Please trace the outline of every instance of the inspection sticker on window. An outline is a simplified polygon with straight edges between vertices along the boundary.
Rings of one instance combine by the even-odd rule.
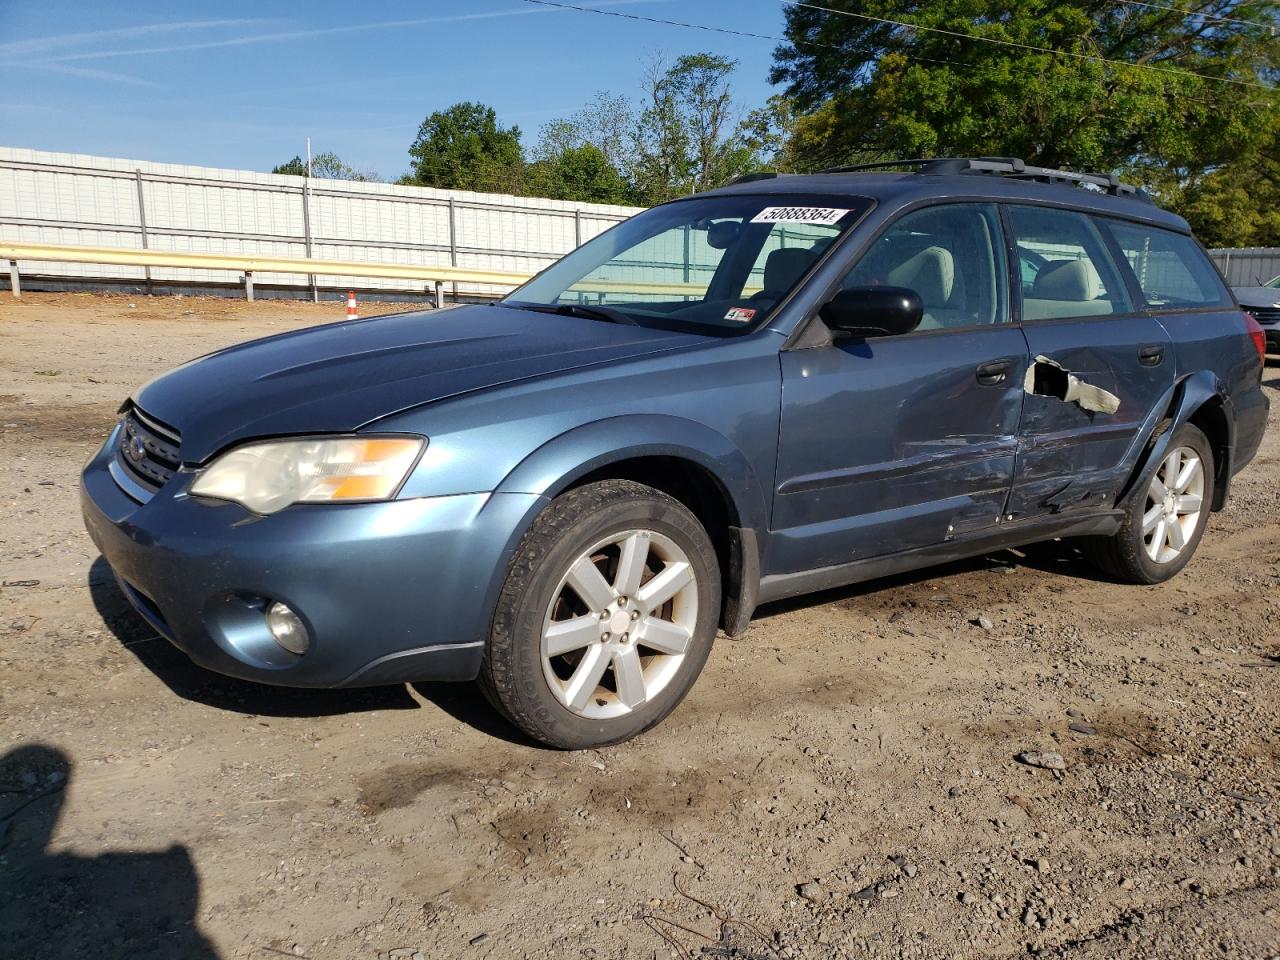
[[[785,207],[767,207],[752,218],[752,223],[813,223],[832,226],[850,211],[846,209],[814,207]]]
[[[747,322],[754,318],[756,313],[755,309],[748,308],[734,307],[727,312],[724,319],[728,321]]]

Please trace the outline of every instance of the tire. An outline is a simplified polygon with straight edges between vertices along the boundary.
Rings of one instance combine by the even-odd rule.
[[[1214,458],[1212,449],[1204,433],[1192,424],[1184,424],[1175,431],[1162,459],[1148,467],[1132,495],[1120,530],[1111,537],[1087,538],[1081,545],[1086,557],[1105,574],[1124,582],[1150,585],[1170,580],[1189,562],[1201,540],[1208,520],[1214,493]],[[1183,489],[1170,491],[1165,482],[1175,469],[1180,474],[1186,470],[1194,476],[1182,484]],[[1198,498],[1198,511],[1190,512],[1190,498]],[[1158,498],[1161,489],[1171,494],[1173,501]],[[1192,468],[1190,458],[1198,459],[1198,466]],[[1156,536],[1163,536],[1162,544],[1156,545]],[[1169,514],[1170,502],[1177,516]]]
[[[715,549],[705,529],[683,504],[657,490],[631,481],[609,480],[584,486],[558,497],[536,520],[517,549],[499,598],[478,682],[487,697],[517,728],[540,742],[563,749],[585,749],[624,742],[661,722],[684,698],[706,662],[715,638],[721,602],[720,575]]]

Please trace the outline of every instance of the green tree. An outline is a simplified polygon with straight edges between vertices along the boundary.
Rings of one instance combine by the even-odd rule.
[[[643,102],[633,137],[634,162],[630,171],[638,194],[646,204],[660,202],[684,194],[714,187],[757,167],[759,161],[735,109],[729,80],[738,62],[712,54],[704,53],[681,56],[669,68],[660,58],[651,62],[646,70]]]
[[[627,204],[632,201],[632,191],[627,181],[598,147],[592,144],[565,147],[558,153],[545,159],[536,161],[526,168],[523,187],[526,195],[563,200],[594,203]]]
[[[334,152],[323,152],[312,157],[311,175],[316,178],[355,181],[380,181],[377,172],[356,169],[342,161]],[[307,162],[300,156],[296,155],[292,159],[273,168],[272,173],[307,177]]]
[[[1269,119],[1270,134],[1255,148],[1246,151],[1222,166],[1168,187],[1163,192],[1165,196],[1174,195],[1173,202],[1201,239],[1213,246],[1248,247],[1280,247],[1280,115],[1273,113]]]
[[[519,129],[515,126],[504,128],[499,126],[494,108],[475,102],[463,102],[426,116],[409,151],[413,170],[402,182],[447,189],[515,193],[520,193],[523,159]]]
[[[1179,203],[1191,196],[1188,187],[1256,149],[1278,104],[1273,85],[1280,67],[1280,46],[1273,33],[1280,20],[1274,0],[1198,0],[1187,13],[1168,3],[1137,4],[1091,0],[1012,0],[1000,4],[979,0],[825,0],[823,5],[853,16],[793,5],[786,12],[786,43],[776,50],[771,80],[783,83],[799,114],[787,146],[797,165],[810,169],[857,161],[945,155],[1013,155],[1041,165],[1122,172]]]
[[[632,155],[631,140],[635,124],[635,109],[627,97],[599,91],[586,106],[569,117],[552,121],[541,129],[538,143],[532,153],[534,161],[550,159],[572,148],[590,145],[598,149],[615,169],[624,173],[629,170]]]

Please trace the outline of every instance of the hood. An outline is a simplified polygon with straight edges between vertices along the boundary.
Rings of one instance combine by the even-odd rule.
[[[250,341],[194,360],[144,385],[132,399],[146,414],[180,431],[183,461],[200,462],[233,442],[261,437],[328,432],[350,432],[370,422],[419,405],[510,382],[674,349],[706,341],[706,337],[489,305],[473,305],[329,324]]]
[[[1234,287],[1233,291],[1242,307],[1247,307],[1251,306],[1269,308],[1280,306],[1280,289],[1260,286],[1251,287]]]

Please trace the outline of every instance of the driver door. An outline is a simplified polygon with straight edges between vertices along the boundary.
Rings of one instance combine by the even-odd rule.
[[[843,342],[782,353],[782,409],[768,574],[785,575],[929,546],[995,527],[1011,487],[1028,352],[1020,330],[1010,324],[1008,263],[999,214],[994,204],[965,202],[934,205],[905,214],[889,226],[852,267],[841,284],[844,288],[881,285],[912,288],[926,308],[919,329],[909,334]]]

